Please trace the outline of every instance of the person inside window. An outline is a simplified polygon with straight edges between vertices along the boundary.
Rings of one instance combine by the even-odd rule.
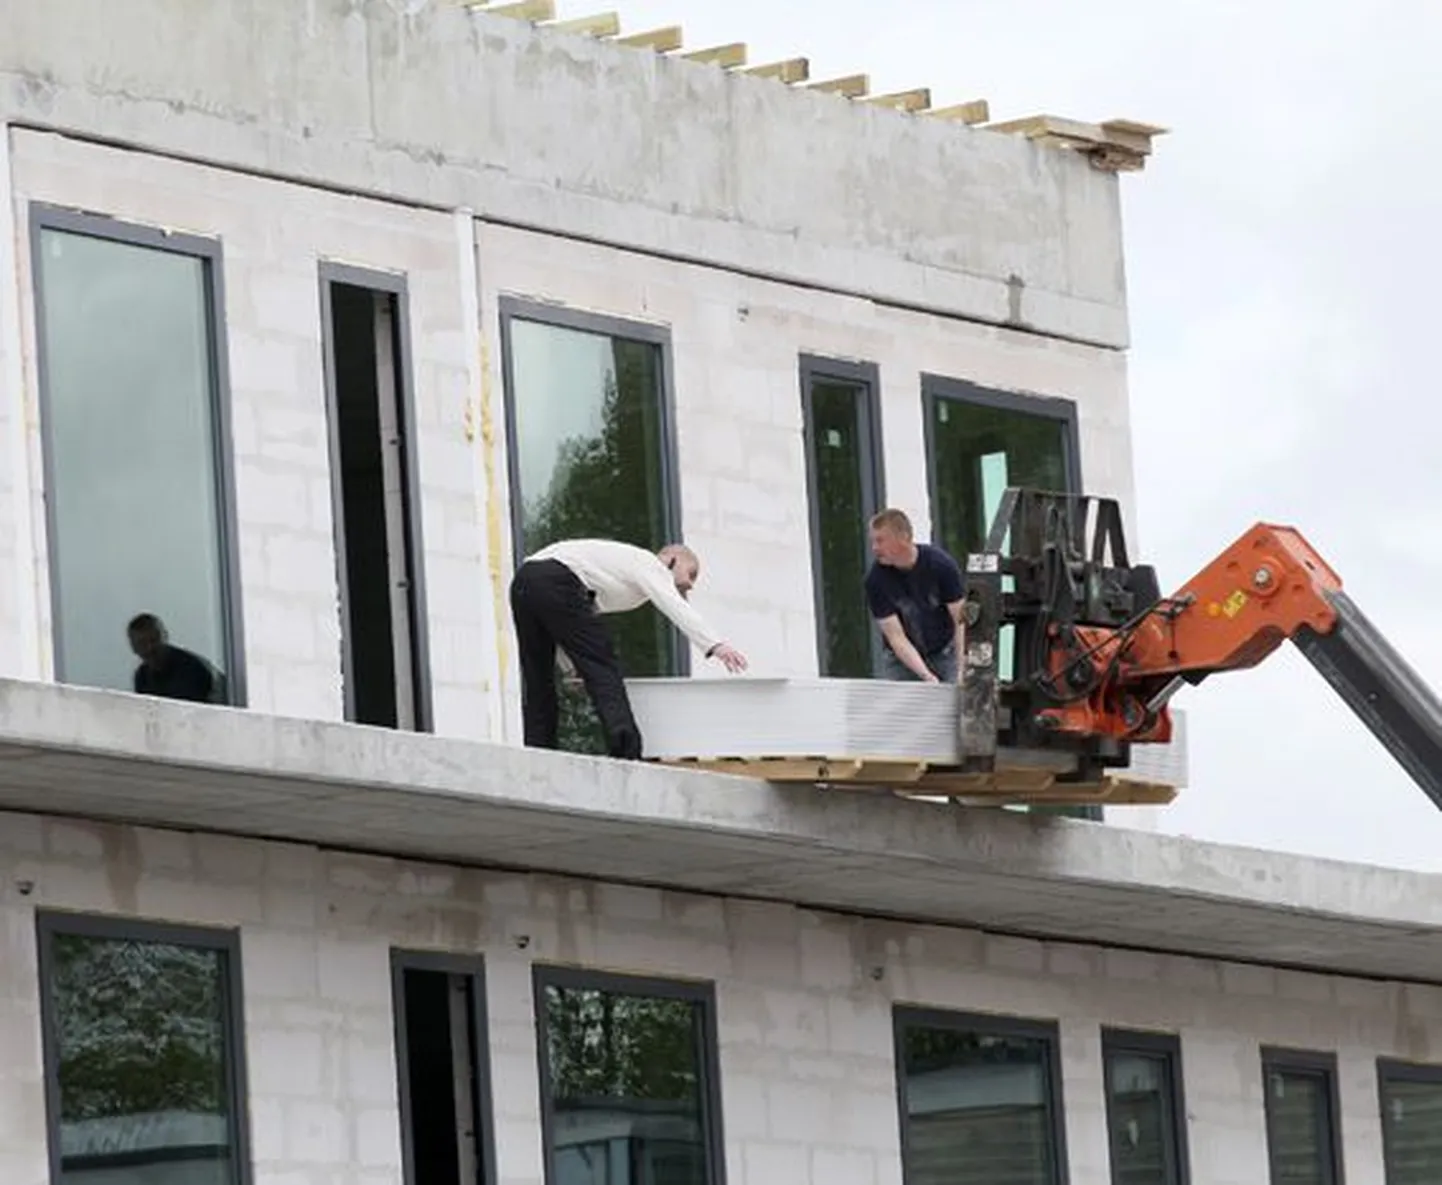
[[[192,652],[169,642],[167,632],[161,620],[152,613],[142,613],[131,620],[127,628],[129,643],[132,651],[140,660],[133,677],[134,691],[139,694],[196,702],[212,702],[216,689],[216,677],[209,664]]]

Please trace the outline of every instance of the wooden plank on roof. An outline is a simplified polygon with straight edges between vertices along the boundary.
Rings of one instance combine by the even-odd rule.
[[[847,98],[859,98],[865,96],[869,89],[869,76],[865,74],[855,74],[805,84],[806,88],[828,93],[837,94]]]
[[[554,20],[556,13],[555,0],[517,0],[513,2],[492,6],[484,6],[481,10],[490,15],[501,16],[538,23]]]
[[[809,58],[798,57],[744,68],[743,72],[761,77],[774,78],[789,85],[804,82],[809,78]]]
[[[954,120],[969,125],[975,125],[985,123],[990,119],[989,102],[983,98],[945,107],[931,109],[926,113],[933,118]]]
[[[745,66],[747,59],[747,45],[741,41],[687,52],[678,55],[686,60],[720,66],[723,69],[735,69]]]
[[[863,101],[868,104],[893,108],[909,112],[923,111],[931,106],[931,90],[923,87],[865,98]]]
[[[681,26],[668,26],[639,33],[617,37],[615,43],[635,48],[648,48],[660,53],[668,53],[681,49],[683,42],[683,34]]]
[[[618,12],[611,11],[549,23],[546,27],[562,32],[599,38],[611,38],[619,35],[621,26]]]

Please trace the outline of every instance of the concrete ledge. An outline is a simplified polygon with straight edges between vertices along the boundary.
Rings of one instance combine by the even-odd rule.
[[[1442,982],[1442,876],[1337,863],[1195,842],[1071,820],[952,808],[865,793],[777,787],[739,778],[328,723],[311,722],[43,684],[0,681],[0,808],[292,840],[443,861],[513,867],[795,902],[806,906],[1368,975]]]

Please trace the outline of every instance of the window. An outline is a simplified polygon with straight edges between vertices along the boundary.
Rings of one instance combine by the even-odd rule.
[[[681,538],[668,391],[668,339],[665,331],[506,299],[501,302],[515,562],[557,539],[588,536],[613,538],[651,549]],[[645,605],[611,622],[619,659],[628,678],[685,674],[689,669],[689,652],[683,637],[653,606]],[[567,680],[561,694],[561,747],[576,751],[605,753],[602,733],[579,686]]]
[[[1383,1059],[1378,1062],[1379,1091],[1382,1114],[1385,1175],[1386,1185],[1435,1185],[1442,1177],[1442,1065],[1423,1065]]]
[[[1182,1093],[1179,1040],[1173,1036],[1105,1029],[1102,1036],[1112,1185],[1183,1185],[1188,1179],[1185,1110]]]
[[[870,617],[863,584],[869,563],[868,522],[884,502],[884,482],[880,451],[879,379],[876,367],[803,357],[801,371],[818,637],[818,665],[821,676],[862,678],[873,676],[880,635]]]
[[[233,932],[210,932],[107,919],[41,914],[38,920],[51,1170],[54,1185],[173,1180],[195,1185],[240,1185],[249,1180],[243,1076],[238,939]]]
[[[1338,1185],[1342,1182],[1340,1129],[1335,1056],[1328,1054],[1266,1048],[1261,1053],[1265,1092],[1265,1114],[1269,1153],[1271,1185]]]
[[[897,1009],[897,1052],[900,1075],[904,1185],[1065,1185],[1067,1175],[1057,1025],[998,1017]]]
[[[490,1097],[483,967],[476,957],[397,951],[392,957],[400,1109],[406,1185],[476,1185],[494,1180],[494,1139],[489,1123]]]
[[[414,414],[407,388],[409,370],[404,282],[398,278],[327,264],[321,270],[334,518],[342,625],[342,653],[346,719],[365,724],[412,730],[427,730],[430,716],[420,559],[421,545]]]
[[[171,654],[144,687],[156,695],[244,703],[238,607],[236,603],[219,244],[46,208],[35,209],[32,222],[50,573],[56,678],[61,682],[132,691],[138,662],[128,643],[128,625],[143,614],[156,616],[183,655]]]
[[[967,553],[981,550],[1005,489],[1011,486],[1081,493],[1079,443],[1075,403],[1065,400],[989,390],[941,376],[922,376],[926,444],[928,453],[933,539],[965,566]],[[1013,628],[1001,629],[998,641],[997,676],[1004,683],[1013,678]],[[1101,818],[1100,807],[1023,807],[1034,812]],[[1010,591],[1013,581],[1004,577],[1002,591]]]
[[[1076,408],[1070,401],[986,390],[968,384],[933,376],[923,376],[927,442],[930,465],[933,537],[959,559],[981,547],[1004,491],[1009,485],[1080,493]]]
[[[710,988],[538,966],[535,973],[547,1185],[721,1185],[724,1178],[717,1074],[714,999]]]

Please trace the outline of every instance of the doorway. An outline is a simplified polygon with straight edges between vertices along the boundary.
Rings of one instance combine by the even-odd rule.
[[[486,1185],[493,1180],[494,1146],[488,1122],[490,1112],[483,969],[476,957],[394,951],[392,962],[402,1144],[406,1185]]]
[[[420,528],[413,406],[407,388],[408,338],[404,279],[323,264],[321,276],[324,318],[334,526],[340,600],[345,719],[356,723],[424,732],[431,726],[420,566]]]

